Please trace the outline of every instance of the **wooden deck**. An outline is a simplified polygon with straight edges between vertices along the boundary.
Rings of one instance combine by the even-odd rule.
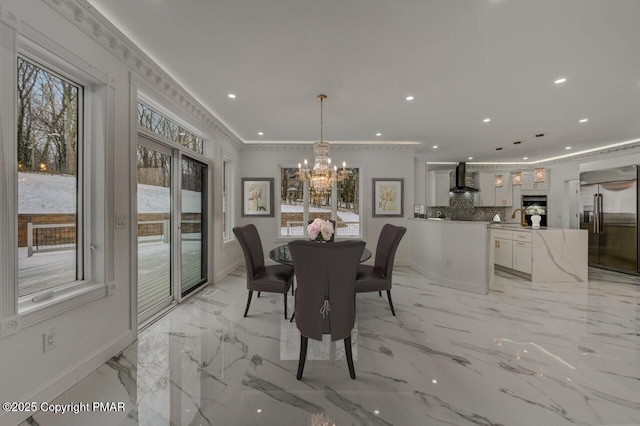
[[[19,267],[19,297],[45,289],[72,282],[76,279],[75,264],[75,249],[55,252],[45,253],[38,253],[31,257],[23,256],[20,252]],[[161,242],[139,243],[138,264],[139,268],[138,281],[138,312],[142,312],[161,300],[171,295],[170,281],[171,273],[170,244]],[[182,291],[188,290],[199,282],[202,276],[201,253],[201,242],[196,240],[188,240],[182,242]]]

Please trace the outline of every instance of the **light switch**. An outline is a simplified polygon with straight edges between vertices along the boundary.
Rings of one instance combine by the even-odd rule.
[[[116,229],[118,229],[125,228],[127,223],[127,215],[121,214],[117,215],[116,216]]]

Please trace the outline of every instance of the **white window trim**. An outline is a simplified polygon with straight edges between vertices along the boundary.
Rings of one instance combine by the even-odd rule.
[[[280,194],[282,183],[282,168],[298,168],[297,165],[278,165],[276,181],[274,185],[278,192],[277,197],[277,206],[276,225],[274,242],[284,242],[300,238],[300,235],[290,236],[281,235],[282,211],[282,202]],[[360,165],[350,165],[348,168],[352,169],[357,168],[359,171],[359,179],[358,183],[359,191],[359,235],[351,235],[335,236],[335,240],[363,239],[365,234],[364,229],[364,211],[362,201],[364,193],[364,188],[363,167]],[[303,222],[306,223],[309,219],[309,183],[304,181],[303,198]],[[337,187],[334,182],[332,190],[331,218],[337,218]],[[306,225],[303,229],[303,236],[308,237]]]
[[[82,149],[78,175],[80,195],[78,201],[78,217],[83,241],[82,245],[84,264],[84,275],[87,279],[76,281],[18,298],[18,276],[17,233],[0,231],[6,238],[1,239],[6,246],[0,247],[0,252],[13,252],[8,258],[10,262],[4,277],[11,277],[0,282],[0,291],[3,296],[9,296],[0,309],[0,338],[16,333],[21,329],[102,297],[114,294],[115,283],[107,283],[106,278],[114,274],[107,270],[107,252],[113,237],[106,233],[106,225],[93,236],[90,232],[94,225],[90,222],[91,212],[100,207],[106,210],[106,200],[96,201],[96,207],[90,194],[106,194],[108,184],[106,176],[96,177],[91,174],[100,171],[107,173],[102,167],[93,167],[97,151],[104,149],[100,161],[108,161],[104,158],[112,153],[107,146],[107,130],[113,123],[113,117],[106,103],[114,99],[107,94],[108,77],[28,25],[22,24],[19,31],[0,21],[0,29],[3,37],[11,37],[14,43],[2,44],[13,48],[9,51],[4,50],[1,65],[3,99],[11,99],[11,113],[2,114],[3,139],[6,138],[0,148],[7,158],[15,158],[17,153],[15,116],[17,61],[19,55],[63,76],[83,87],[84,102],[80,104],[79,130],[82,134]],[[8,188],[7,199],[12,201],[5,204],[2,213],[10,227],[17,229],[17,166],[12,162],[4,172]],[[92,243],[96,238],[101,242],[100,249],[93,248]],[[92,114],[92,109],[105,112],[103,117]],[[44,300],[33,302],[40,296],[45,296]],[[99,182],[105,185],[98,188],[93,187]],[[96,264],[93,269],[90,263],[93,259]],[[1,108],[6,111],[9,102]]]
[[[234,207],[235,203],[235,192],[234,177],[235,161],[232,156],[231,156],[224,151],[222,151],[222,165],[221,169],[223,175],[221,181],[221,193],[222,197],[221,210],[220,210],[222,216],[226,207],[228,232],[225,238],[225,224],[223,219],[222,222],[222,234],[223,248],[226,248],[235,245],[235,236],[232,230],[235,225],[235,211]],[[227,187],[226,196],[224,198],[224,191],[225,179]],[[225,162],[227,165],[226,176],[225,173]]]

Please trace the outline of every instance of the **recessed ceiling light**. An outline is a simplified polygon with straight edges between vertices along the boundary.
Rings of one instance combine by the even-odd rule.
[[[583,123],[588,122],[588,119],[586,118],[582,118],[584,119],[580,119],[579,122],[579,123]]]
[[[437,384],[437,380],[435,379],[433,379],[432,382],[433,384]]]
[[[561,84],[567,81],[567,79],[565,78],[562,78],[555,80],[554,84]]]
[[[256,413],[261,413],[262,411],[261,407],[260,409],[259,407],[256,411],[258,412]]]
[[[473,160],[473,157],[468,157],[468,160]]]
[[[570,150],[573,148],[571,146],[567,146],[566,145],[565,150]]]
[[[487,123],[491,121],[491,118],[487,118],[483,119],[483,122]]]
[[[494,149],[496,149],[496,151],[500,151],[504,149],[502,147],[498,147]]]
[[[523,157],[523,160],[528,160],[528,157]]]
[[[377,135],[378,137],[383,135],[381,134],[383,133],[376,133],[376,137]]]
[[[435,145],[431,148],[435,149],[438,149],[438,145]]]
[[[228,96],[229,98],[234,99],[236,98],[236,95],[232,93],[229,93]]]
[[[379,415],[380,413],[380,411],[376,409],[375,411],[374,409],[374,414]]]
[[[263,136],[265,134],[262,132],[258,132],[259,137],[260,136]]]
[[[411,101],[414,100],[414,96],[407,96],[406,99],[407,101]]]

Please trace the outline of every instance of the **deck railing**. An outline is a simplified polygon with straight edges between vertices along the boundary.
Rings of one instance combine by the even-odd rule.
[[[49,224],[33,224],[33,222],[27,222],[27,256],[31,257],[36,253],[63,250],[67,250],[76,246],[76,240],[75,223]]]

